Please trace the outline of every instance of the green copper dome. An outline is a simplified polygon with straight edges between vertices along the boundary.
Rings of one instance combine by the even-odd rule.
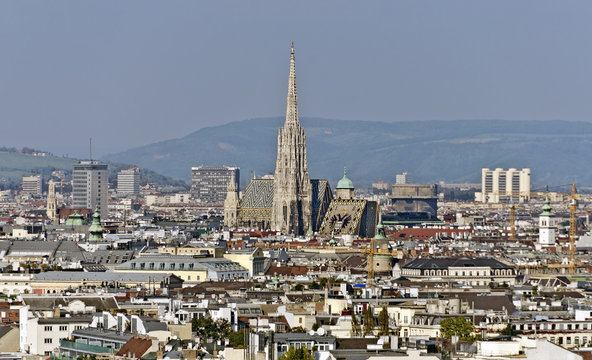
[[[84,218],[76,209],[74,213],[69,216],[65,224],[69,226],[81,226],[85,225]]]
[[[543,212],[539,215],[542,216],[554,216],[554,214],[550,211],[552,210],[548,196],[547,196],[545,200],[544,204],[542,208]]]
[[[89,228],[89,241],[101,241],[103,238],[103,234],[104,230],[101,224],[100,215],[100,214],[97,208],[92,216],[93,220],[91,225]]]
[[[379,221],[376,227],[376,233],[374,239],[377,240],[382,240],[387,239],[386,234],[385,236],[384,226],[383,226],[381,213],[379,213]]]
[[[347,177],[346,172],[346,168],[344,168],[344,173],[343,177],[338,183],[336,189],[351,189],[351,190],[355,189],[352,181]]]

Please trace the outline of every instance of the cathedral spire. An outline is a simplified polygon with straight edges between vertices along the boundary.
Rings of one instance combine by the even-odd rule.
[[[299,126],[299,118],[298,116],[296,78],[295,67],[295,59],[294,44],[292,40],[290,60],[289,83],[287,98],[287,104],[286,113],[285,126]]]

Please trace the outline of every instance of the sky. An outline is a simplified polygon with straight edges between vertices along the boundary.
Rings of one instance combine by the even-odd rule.
[[[200,128],[256,117],[280,116],[285,113],[290,41],[295,43],[300,116],[393,122],[447,119],[568,120],[592,120],[592,49],[590,45],[592,1],[393,1],[356,1],[352,0],[300,1],[181,1],[33,1],[7,0],[0,3],[0,146],[32,147],[62,155],[88,157],[88,137],[92,137],[95,157],[171,138],[182,137]]]

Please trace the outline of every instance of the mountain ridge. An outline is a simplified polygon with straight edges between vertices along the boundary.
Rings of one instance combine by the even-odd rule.
[[[328,178],[335,183],[342,175],[344,166],[348,167],[348,176],[360,187],[378,180],[393,182],[395,173],[409,171],[418,182],[480,182],[480,168],[511,167],[517,168],[531,167],[534,184],[562,184],[577,180],[588,184],[592,182],[592,173],[579,164],[585,164],[592,141],[592,123],[580,121],[550,120],[438,120],[387,122],[355,120],[341,120],[303,117],[301,123],[307,135],[307,153],[311,178]],[[131,162],[169,176],[185,179],[189,178],[191,165],[235,165],[241,167],[241,185],[245,185],[252,169],[260,175],[273,172],[275,165],[277,130],[283,123],[283,117],[267,117],[241,120],[217,126],[208,126],[192,132],[181,138],[165,140],[105,156],[104,159],[124,163]]]

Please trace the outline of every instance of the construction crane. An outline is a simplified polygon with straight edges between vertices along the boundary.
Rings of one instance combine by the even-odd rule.
[[[572,184],[571,196],[570,201],[570,217],[569,238],[569,242],[570,246],[569,253],[570,257],[569,260],[569,274],[574,276],[575,272],[575,242],[577,226],[577,220],[576,216],[577,206],[577,196],[576,191],[575,184]]]

